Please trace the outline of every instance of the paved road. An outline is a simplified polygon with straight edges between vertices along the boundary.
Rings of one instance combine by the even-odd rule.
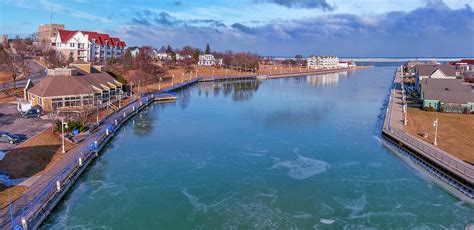
[[[25,79],[20,80],[15,83],[11,82],[0,84],[0,91],[1,91],[15,87],[24,87],[29,79],[31,79],[33,83],[35,83],[39,82],[42,78],[46,76],[45,69],[45,68],[32,59],[31,59],[29,63],[28,64],[28,70],[31,74]]]

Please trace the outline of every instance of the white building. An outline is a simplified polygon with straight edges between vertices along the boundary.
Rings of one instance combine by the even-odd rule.
[[[88,62],[99,62],[106,61],[112,57],[119,58],[121,57],[127,44],[118,38],[111,37],[107,34],[103,34],[87,31],[78,31],[60,30],[56,36],[54,44],[54,48],[64,54],[67,58],[71,58],[74,60],[82,60]]]
[[[307,63],[308,69],[332,69],[339,68],[339,58],[335,56],[312,56],[307,59]]]
[[[206,55],[201,55],[199,56],[199,60],[198,65],[201,66],[213,66],[219,63],[216,63],[216,60],[212,54],[204,54]]]

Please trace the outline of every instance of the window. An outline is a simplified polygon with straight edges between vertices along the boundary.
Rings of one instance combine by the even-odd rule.
[[[67,107],[72,107],[81,106],[81,97],[66,97],[64,101],[64,106]]]
[[[60,108],[64,106],[63,103],[63,98],[53,98],[52,101],[52,105],[53,109]]]
[[[75,43],[70,43],[70,47],[73,48],[75,47]]]
[[[83,105],[86,105],[93,104],[93,97],[91,96],[84,96],[83,95],[82,100]]]

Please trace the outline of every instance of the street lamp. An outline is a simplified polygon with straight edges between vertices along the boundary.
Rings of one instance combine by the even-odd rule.
[[[61,123],[62,139],[62,153],[65,153],[65,149],[64,136],[64,127],[65,125],[67,129],[68,128],[67,123],[64,123],[64,118],[61,118]]]
[[[407,123],[407,105],[405,102],[403,109],[404,107],[404,124],[406,127]]]
[[[434,145],[437,146],[437,135],[439,123],[438,125],[439,122],[437,117],[436,119],[433,124],[433,125],[435,128],[435,132]]]

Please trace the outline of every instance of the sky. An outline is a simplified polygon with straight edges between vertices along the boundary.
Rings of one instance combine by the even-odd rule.
[[[208,42],[213,50],[222,51],[227,50],[251,52],[266,56],[323,55],[335,55],[345,57],[474,57],[474,13],[472,9],[473,0],[300,0],[203,0],[199,1],[183,0],[140,0],[136,1],[122,0],[70,0],[66,1],[54,0],[0,0],[0,34],[25,36],[36,31],[41,23],[50,23],[52,10],[52,22],[64,24],[69,30],[90,30],[107,33],[125,40],[128,46],[150,45],[157,48],[168,44],[175,48],[190,45],[203,49]]]

